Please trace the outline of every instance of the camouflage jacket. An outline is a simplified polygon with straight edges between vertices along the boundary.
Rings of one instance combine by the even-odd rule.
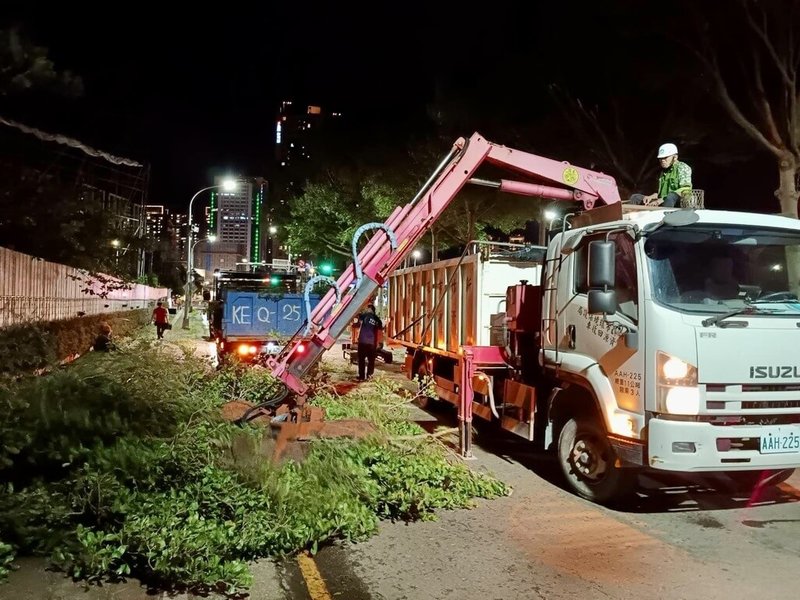
[[[658,198],[665,198],[669,193],[674,192],[680,195],[686,191],[691,191],[692,187],[692,169],[685,163],[677,161],[667,169],[662,171],[659,177],[658,186]]]

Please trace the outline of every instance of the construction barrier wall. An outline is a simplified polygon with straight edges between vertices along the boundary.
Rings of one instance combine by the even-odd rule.
[[[92,315],[126,311],[138,308],[150,308],[159,300],[168,298],[168,288],[155,288],[139,284],[132,284],[124,289],[113,289],[102,297],[106,288],[84,271],[0,247],[0,328],[22,323],[59,320],[84,315]],[[112,277],[102,276],[103,280],[116,281]]]

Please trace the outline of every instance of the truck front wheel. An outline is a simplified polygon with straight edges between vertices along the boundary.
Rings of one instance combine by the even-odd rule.
[[[598,503],[608,503],[628,496],[634,488],[637,481],[636,469],[624,469],[617,466],[617,457],[606,436],[605,430],[594,421],[584,418],[572,418],[565,423],[558,438],[558,462],[567,482],[574,492],[585,499]]]

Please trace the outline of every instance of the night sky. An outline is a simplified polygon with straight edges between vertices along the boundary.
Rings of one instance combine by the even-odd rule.
[[[494,2],[471,9],[464,3],[433,9],[422,3],[370,3],[359,7],[327,2],[324,8],[300,2],[215,5],[178,10],[167,4],[127,3],[76,12],[75,4],[3,3],[0,26],[18,25],[37,44],[48,47],[57,68],[73,70],[84,79],[85,93],[81,99],[7,100],[2,107],[6,114],[47,130],[67,133],[102,149],[150,163],[152,170],[151,202],[180,207],[216,173],[228,170],[257,175],[265,174],[273,152],[275,113],[282,98],[340,109],[354,129],[401,144],[407,132],[423,126],[426,108],[442,88],[475,114],[471,130],[483,130],[501,113],[507,122],[543,122],[554,109],[547,99],[546,86],[556,81],[590,98],[634,90],[639,82],[627,80],[616,66],[624,54],[625,61],[657,66],[666,62],[662,44],[618,17],[634,5],[663,10],[663,3],[618,1],[613,11],[589,2],[542,3],[539,7]],[[773,190],[772,164],[753,147],[750,168],[757,180],[752,189]],[[698,170],[699,185],[729,196],[734,190],[721,179],[703,182]],[[642,106],[642,124],[648,126],[647,106]],[[546,139],[535,147],[549,148]]]

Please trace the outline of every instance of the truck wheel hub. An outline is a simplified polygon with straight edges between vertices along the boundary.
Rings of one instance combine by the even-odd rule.
[[[578,439],[573,448],[573,463],[577,469],[583,476],[594,479],[602,478],[606,471],[607,465],[600,448],[597,448],[590,440]]]

